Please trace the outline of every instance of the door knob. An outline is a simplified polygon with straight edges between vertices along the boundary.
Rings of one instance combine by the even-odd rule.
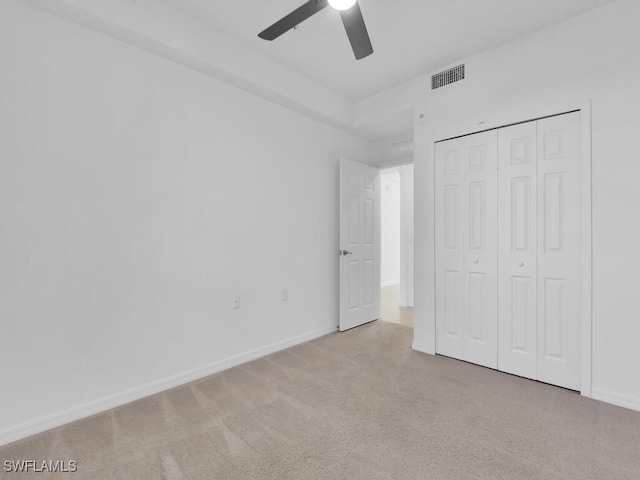
[[[523,267],[525,265],[524,262],[520,262],[518,265],[519,267]]]
[[[473,262],[474,264],[478,264],[479,263],[479,259],[476,258]]]
[[[340,250],[340,255],[344,255],[344,256],[354,253],[346,250]]]

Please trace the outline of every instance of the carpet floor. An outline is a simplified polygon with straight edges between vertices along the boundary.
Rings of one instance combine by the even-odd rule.
[[[156,479],[169,480],[300,479],[433,480],[523,479],[638,480],[640,476],[640,413],[584,398],[573,392],[439,356],[433,356],[411,351],[412,329],[380,321],[347,332],[329,335],[206,378],[0,448],[0,477],[10,479]],[[18,474],[1,471],[4,460],[76,460],[79,470],[74,474]]]

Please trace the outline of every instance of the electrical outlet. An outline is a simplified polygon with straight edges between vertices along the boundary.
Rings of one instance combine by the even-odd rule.
[[[287,301],[288,299],[288,290],[289,289],[286,288],[282,289],[281,300],[282,301]]]
[[[240,295],[238,294],[233,297],[233,309],[239,309],[240,307]]]

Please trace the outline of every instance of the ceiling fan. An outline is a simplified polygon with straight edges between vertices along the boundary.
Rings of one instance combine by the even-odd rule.
[[[330,6],[339,12],[354,53],[357,60],[364,58],[373,53],[373,49],[362,14],[357,0],[310,0],[257,35],[261,38],[270,41],[275,39],[326,7]]]

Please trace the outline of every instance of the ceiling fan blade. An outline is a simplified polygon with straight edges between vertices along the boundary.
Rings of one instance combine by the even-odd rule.
[[[356,2],[352,8],[340,12],[341,17],[354,53],[357,60],[364,58],[373,53],[373,49],[359,4]]]
[[[328,0],[310,0],[257,35],[261,38],[270,41],[277,38],[286,32],[318,12],[328,6]]]
[[[373,47],[369,38],[369,33],[362,17],[362,12],[359,5],[356,1],[356,4],[348,10],[344,10],[340,12],[340,16],[350,42],[357,60],[367,57],[373,53]]]

